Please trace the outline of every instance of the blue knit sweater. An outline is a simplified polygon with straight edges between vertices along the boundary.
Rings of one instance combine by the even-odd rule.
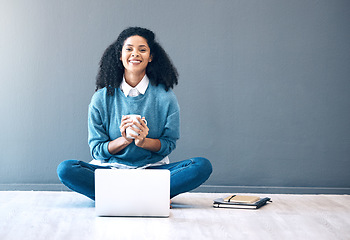
[[[106,88],[98,90],[93,96],[89,105],[88,128],[89,133],[88,140],[92,157],[97,160],[103,160],[101,162],[118,163],[136,167],[140,167],[152,163],[158,162],[171,153],[176,147],[176,142],[180,135],[179,131],[180,125],[179,106],[175,94],[170,90],[166,92],[163,85],[153,86],[150,83],[144,95],[140,95],[136,97],[126,97],[120,88],[116,88],[113,96],[107,95]],[[128,115],[130,114],[138,114],[146,118],[149,131],[148,138],[160,139],[161,145],[161,149],[157,152],[152,152],[136,146],[133,142],[124,149],[115,155],[110,154],[108,150],[108,143],[113,140],[121,136],[119,127],[121,123],[121,119],[123,115]]]

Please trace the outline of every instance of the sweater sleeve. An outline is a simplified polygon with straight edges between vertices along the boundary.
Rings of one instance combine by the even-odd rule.
[[[90,148],[90,152],[93,159],[100,160],[107,160],[113,156],[109,153],[108,149],[108,145],[110,140],[105,128],[103,124],[102,117],[100,112],[96,107],[91,104],[90,104],[89,108],[88,119],[88,143]]]
[[[159,139],[161,143],[161,149],[156,153],[163,156],[164,157],[168,156],[176,147],[176,142],[180,137],[180,112],[178,104],[176,98],[175,99],[172,105],[173,105],[173,112],[169,115],[167,117],[164,129],[162,134],[160,138]]]

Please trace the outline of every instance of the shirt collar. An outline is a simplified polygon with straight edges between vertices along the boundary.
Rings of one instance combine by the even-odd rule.
[[[123,80],[120,86],[121,89],[126,97],[130,95],[129,94],[132,89],[136,89],[140,94],[145,94],[146,91],[148,87],[149,83],[149,79],[146,74],[142,79],[138,84],[138,85],[134,87],[134,88],[129,85],[126,81],[124,76],[123,75]]]

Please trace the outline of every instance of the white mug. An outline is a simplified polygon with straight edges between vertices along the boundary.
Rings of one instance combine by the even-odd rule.
[[[130,128],[132,127],[128,127],[126,130],[126,137],[130,139],[134,139],[135,138],[130,135],[130,134],[137,135],[139,134],[137,133]],[[129,115],[126,116],[130,117],[128,118],[136,122],[140,123],[137,118],[137,117],[141,118],[141,115],[133,114]],[[135,124],[131,126],[134,128],[139,129]],[[147,121],[144,119],[142,119],[145,123],[147,126]]]

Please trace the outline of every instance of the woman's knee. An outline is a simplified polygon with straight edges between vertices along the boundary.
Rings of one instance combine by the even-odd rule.
[[[57,168],[57,174],[61,182],[68,178],[71,176],[71,172],[74,166],[75,166],[79,163],[78,162],[77,160],[67,160],[60,163]]]
[[[204,176],[208,179],[212,172],[212,165],[208,159],[201,157],[197,157],[192,159],[192,161],[194,161],[197,166],[198,166],[200,175]]]

